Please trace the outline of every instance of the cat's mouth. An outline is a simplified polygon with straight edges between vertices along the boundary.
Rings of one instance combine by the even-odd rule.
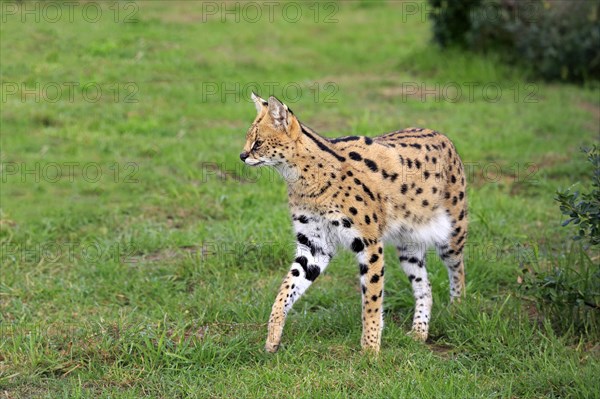
[[[246,159],[244,162],[247,164],[245,165],[254,166],[259,166],[265,163],[264,161],[261,161],[253,159]]]

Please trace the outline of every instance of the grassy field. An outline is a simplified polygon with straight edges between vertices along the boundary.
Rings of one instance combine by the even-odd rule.
[[[569,235],[553,197],[556,190],[586,179],[590,172],[578,148],[596,142],[600,121],[598,89],[528,81],[525,72],[503,65],[496,59],[430,46],[430,24],[418,3],[416,12],[399,2],[304,3],[299,16],[295,5],[252,3],[235,4],[216,2],[87,2],[73,6],[29,1],[1,4],[1,143],[0,397],[100,398],[189,397],[547,398],[594,398],[600,394],[600,351],[598,330],[583,335],[573,330],[558,334],[518,283],[523,269],[541,269],[565,263]],[[430,340],[423,345],[408,338],[413,302],[409,283],[399,267],[392,248],[387,248],[385,318],[382,351],[378,359],[362,355],[358,269],[351,253],[341,253],[291,312],[279,353],[270,356],[263,351],[268,316],[277,289],[292,260],[294,239],[287,209],[285,184],[272,170],[247,168],[238,160],[247,129],[256,114],[248,96],[253,88],[265,97],[272,93],[288,103],[303,122],[329,137],[353,133],[373,135],[410,126],[425,126],[444,132],[455,142],[469,173],[470,234],[467,249],[467,299],[459,306],[449,306],[447,272],[435,256],[428,257],[434,300]]]

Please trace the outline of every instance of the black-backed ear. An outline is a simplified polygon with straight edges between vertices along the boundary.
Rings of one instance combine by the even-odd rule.
[[[267,107],[268,105],[267,101],[263,99],[259,96],[256,93],[252,92],[251,97],[252,101],[253,101],[258,114],[260,114],[264,107]]]
[[[275,127],[280,128],[286,129],[289,127],[290,121],[289,117],[291,113],[286,105],[282,103],[276,98],[273,96],[269,97],[268,105],[269,113],[274,123]]]

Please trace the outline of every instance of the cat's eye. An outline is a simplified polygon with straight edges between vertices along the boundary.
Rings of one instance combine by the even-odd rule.
[[[256,140],[258,141],[255,141],[253,145],[251,150],[254,151],[258,149],[262,144],[262,141]]]

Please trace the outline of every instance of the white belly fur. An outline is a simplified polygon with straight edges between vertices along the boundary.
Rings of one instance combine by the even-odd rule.
[[[384,235],[385,241],[393,242],[395,245],[402,244],[408,245],[412,244],[426,247],[430,247],[436,243],[443,244],[447,242],[449,238],[451,230],[451,225],[450,218],[445,212],[440,211],[427,223],[420,225],[409,224],[403,221],[392,223]]]

